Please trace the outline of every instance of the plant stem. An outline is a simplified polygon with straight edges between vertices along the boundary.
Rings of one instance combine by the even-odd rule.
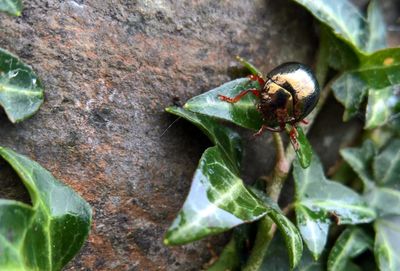
[[[283,185],[289,174],[293,162],[295,158],[295,153],[292,146],[288,146],[285,151],[280,133],[272,133],[276,150],[276,163],[274,168],[272,177],[270,176],[264,176],[260,178],[265,180],[267,185],[267,195],[276,202],[278,201]],[[268,216],[266,216],[259,220],[255,243],[246,265],[243,270],[246,271],[259,271],[268,248],[270,242],[271,242],[276,230],[276,226]],[[331,85],[338,77],[334,77],[324,88],[321,92],[319,101],[316,107],[307,119],[309,123],[304,129],[304,133],[308,133],[317,116],[331,93]]]

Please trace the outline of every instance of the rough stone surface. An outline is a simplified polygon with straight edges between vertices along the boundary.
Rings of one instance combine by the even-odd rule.
[[[316,48],[311,16],[289,0],[233,0],[229,1],[129,0],[24,0],[25,8],[21,17],[15,18],[0,15],[0,46],[18,55],[36,70],[46,87],[46,102],[34,117],[18,125],[9,124],[4,114],[0,114],[0,144],[14,149],[33,158],[53,173],[57,178],[70,185],[94,207],[94,221],[91,234],[80,254],[67,266],[65,270],[200,270],[212,256],[212,249],[218,250],[224,242],[224,237],[212,238],[180,247],[165,247],[162,243],[163,234],[177,213],[187,194],[191,178],[202,152],[210,143],[192,125],[180,120],[161,137],[164,131],[176,118],[164,112],[164,108],[178,98],[183,102],[189,98],[230,80],[230,69],[234,64],[233,57],[238,54],[249,59],[265,72],[284,61],[298,61],[311,64]],[[274,160],[270,137],[252,140],[250,132],[243,131],[246,148],[243,177],[248,182],[268,172]],[[3,163],[0,168],[5,170],[7,178],[2,178],[0,195],[28,200],[27,193]]]

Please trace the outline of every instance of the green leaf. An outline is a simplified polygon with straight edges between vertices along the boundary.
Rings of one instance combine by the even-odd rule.
[[[391,86],[386,88],[377,90],[375,89],[370,89],[368,96],[368,102],[366,112],[366,120],[365,129],[372,129],[381,126],[389,121],[391,116],[393,112],[393,106],[395,106],[398,98],[394,97],[393,98],[394,103],[392,107],[389,102],[394,94],[395,86]]]
[[[307,9],[319,20],[331,28],[335,35],[345,41],[347,41],[358,48],[364,48],[366,43],[366,31],[367,24],[365,18],[353,4],[347,0],[338,0],[334,1],[328,0],[322,0],[318,1],[312,0],[296,0],[294,1],[302,5]]]
[[[400,48],[392,48],[378,51],[371,55],[362,57],[360,67],[344,73],[335,82],[332,87],[336,98],[345,106],[345,112],[343,119],[346,121],[358,113],[365,96],[368,92],[367,122],[365,128],[372,128],[386,124],[393,112],[394,108],[398,103],[398,99],[395,94],[395,90],[400,84]],[[382,102],[385,102],[385,106],[383,106]]]
[[[23,63],[15,56],[5,50],[0,49],[0,104],[4,109],[10,121],[14,123],[22,121],[36,113],[40,106],[44,102],[43,92],[43,88],[39,80],[32,70],[31,67]]]
[[[379,219],[374,223],[374,227],[376,232],[374,252],[376,260],[380,269],[380,270],[391,271],[396,271],[400,270],[400,259],[398,255],[400,248],[400,216],[387,216]]]
[[[250,88],[259,87],[257,83],[253,82],[246,78],[241,78],[224,84],[214,89],[190,99],[184,106],[184,108],[193,112],[209,116],[209,117],[218,118],[232,122],[238,125],[249,129],[258,130],[261,126],[263,122],[261,115],[256,108],[257,99],[251,94],[246,95],[235,104],[228,103],[219,99],[218,95],[224,95],[229,97],[233,97],[245,90]]]
[[[11,15],[18,16],[20,16],[22,11],[22,0],[0,0],[0,10],[1,12],[5,12]]]
[[[374,145],[370,140],[365,140],[361,148],[351,148],[341,149],[340,153],[344,159],[352,168],[359,176],[363,182],[364,186],[364,191],[370,190],[373,186],[374,181],[372,171],[370,168],[370,166],[374,158],[377,153],[377,151]]]
[[[250,225],[244,224],[234,229],[233,232],[232,237],[228,244],[226,245],[218,259],[211,267],[206,270],[209,271],[228,271],[241,270],[241,265],[245,262],[244,255],[246,252],[246,247],[250,242],[249,238],[250,232]]]
[[[361,148],[351,148],[340,151],[346,161],[360,177],[364,183],[364,196],[369,206],[374,207],[380,217],[389,214],[396,214],[400,215],[400,186],[398,181],[400,177],[400,173],[399,169],[400,165],[400,139],[395,139],[378,154],[377,156],[375,148],[371,142],[366,141]]]
[[[294,170],[293,174],[295,182],[295,208],[298,227],[307,246],[315,257],[318,258],[324,248],[326,243],[329,226],[336,219],[337,224],[352,224],[367,223],[371,221],[375,218],[375,212],[369,208],[360,196],[354,191],[339,183],[327,180],[323,172],[322,166],[317,156],[314,154],[310,166],[306,169],[302,169],[297,161],[294,162]]]
[[[349,264],[351,258],[357,257],[359,255],[369,248],[372,248],[373,241],[370,238],[365,232],[358,228],[354,227],[355,228],[347,228],[339,237],[335,243],[329,255],[328,260],[328,271],[333,271],[350,270],[345,267]]]
[[[182,108],[178,107],[169,107],[165,110],[172,114],[176,115],[185,119],[189,121],[195,125],[203,131],[209,138],[213,143],[219,147],[229,161],[232,167],[237,174],[239,174],[240,163],[242,158],[242,153],[241,140],[239,135],[231,130],[219,124],[214,120],[208,117],[199,114],[193,113]]]
[[[374,175],[376,182],[379,186],[384,186],[386,187],[400,189],[400,181],[399,183],[400,175],[400,139],[395,139],[390,142],[379,155],[376,156],[373,163],[373,167]]]
[[[295,225],[284,215],[278,205],[269,198],[262,192],[255,189],[250,189],[257,197],[263,201],[265,205],[269,208],[267,215],[275,222],[284,238],[288,253],[290,262],[290,267],[293,268],[297,266],[300,261],[303,251],[303,244],[301,236]]]
[[[201,158],[199,165],[194,175],[190,191],[182,209],[167,232],[164,242],[168,245],[172,245],[181,244],[197,240],[203,237],[228,230],[238,225],[256,220],[264,216],[267,210],[259,200],[249,193],[243,184],[241,179],[233,172],[227,163],[223,153],[217,146],[207,149]]]
[[[313,153],[312,148],[310,144],[301,127],[300,126],[296,126],[295,128],[297,133],[295,141],[294,138],[290,137],[290,131],[289,133],[289,137],[292,145],[294,149],[301,166],[304,168],[306,168],[310,165]]]
[[[12,200],[0,199],[0,232],[0,270],[61,270],[81,248],[90,230],[91,218],[91,207],[71,189],[58,181],[46,170],[32,160],[9,149],[0,147],[0,154],[15,170],[28,190],[32,201],[32,206]]]
[[[276,233],[270,245],[262,264],[261,270],[286,271],[292,269],[289,265],[289,261],[285,246],[283,244],[283,238],[281,233]],[[303,255],[300,261],[298,266],[293,270],[298,271],[321,271],[325,270],[323,262],[320,260],[315,262],[312,256],[308,251],[304,251]]]
[[[347,121],[359,113],[361,104],[363,101],[368,89],[363,80],[356,74],[349,73],[345,73],[337,79],[332,86],[333,93],[338,101],[345,107],[345,111],[343,117],[343,121]]]
[[[375,0],[371,0],[368,9],[368,14],[367,18],[368,32],[369,33],[366,50],[367,52],[371,52],[382,49],[387,47],[386,36],[386,27],[382,11],[379,5],[379,1]]]
[[[238,225],[256,220],[264,216],[267,211],[266,207],[251,193],[246,189],[242,181],[238,175],[239,162],[238,160],[241,154],[240,139],[236,133],[225,127],[223,127],[215,121],[208,117],[192,113],[183,109],[175,108],[168,108],[167,110],[192,122],[203,130],[217,146],[206,149],[201,158],[197,169],[194,175],[191,188],[183,207],[167,232],[165,238],[164,243],[172,245],[181,244],[193,241],[209,235],[219,233],[230,229]]]

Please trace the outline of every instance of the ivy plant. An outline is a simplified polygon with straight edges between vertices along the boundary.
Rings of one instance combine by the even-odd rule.
[[[61,270],[75,255],[81,248],[89,233],[92,217],[92,212],[89,204],[70,188],[57,180],[48,171],[32,160],[5,147],[0,147],[0,155],[15,171],[28,191],[31,199],[31,204],[8,199],[0,199],[0,270]],[[9,119],[13,123],[21,122],[36,113],[44,100],[43,86],[37,76],[29,65],[25,64],[16,56],[5,50],[0,48],[0,103]],[[0,11],[5,12],[10,15],[19,16],[22,10],[21,0],[0,0]]]
[[[400,262],[397,256],[400,243],[400,146],[398,115],[400,108],[398,93],[400,81],[400,48],[387,48],[386,37],[386,28],[378,1],[371,0],[364,12],[347,0],[292,0],[308,10],[318,22],[320,45],[315,67],[318,80],[323,90],[318,104],[308,119],[309,125],[297,126],[297,147],[284,146],[280,133],[271,133],[276,149],[276,166],[269,176],[262,176],[250,186],[245,184],[240,176],[242,146],[239,135],[231,128],[224,127],[219,120],[223,120],[255,131],[261,127],[263,120],[255,105],[257,101],[254,96],[248,95],[235,104],[230,104],[219,99],[218,95],[234,96],[246,89],[260,87],[258,83],[245,78],[236,79],[188,100],[183,107],[168,107],[166,111],[187,120],[201,129],[215,145],[205,151],[194,174],[192,185],[182,209],[166,233],[164,241],[167,245],[185,244],[208,236],[233,229],[231,238],[219,258],[209,266],[209,270],[363,270],[365,263],[371,269],[400,271]],[[360,145],[340,150],[342,160],[331,180],[327,177],[320,161],[307,139],[306,134],[331,92],[344,107],[343,122],[357,115],[364,115],[364,128],[357,140]],[[294,180],[295,196],[287,206],[277,206],[283,184],[291,175]],[[248,62],[238,58],[251,75],[261,75],[260,71]],[[375,258],[367,257],[368,253],[373,254]]]

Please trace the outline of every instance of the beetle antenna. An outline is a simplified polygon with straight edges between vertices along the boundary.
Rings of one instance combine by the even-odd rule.
[[[173,121],[163,132],[160,136],[159,138],[163,137],[164,135],[169,129],[170,128],[179,120],[182,118],[180,117],[179,117]]]

